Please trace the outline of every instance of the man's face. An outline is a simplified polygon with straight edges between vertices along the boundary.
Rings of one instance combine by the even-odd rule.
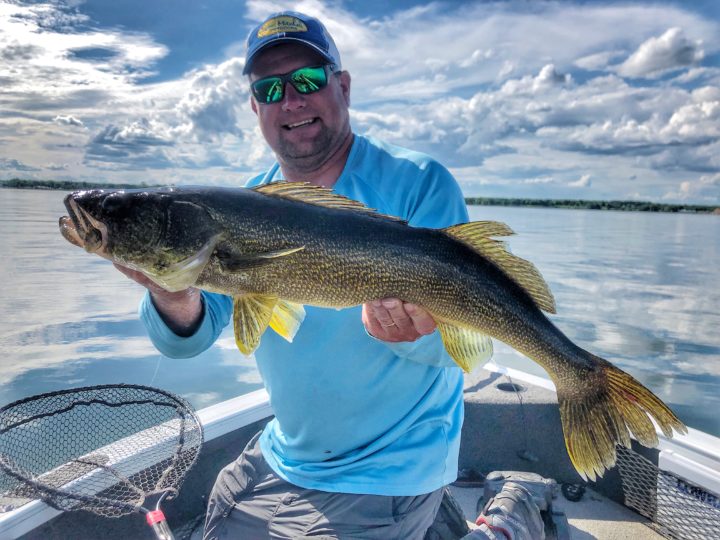
[[[291,84],[285,84],[283,100],[272,104],[259,103],[251,95],[251,105],[258,118],[263,135],[281,163],[301,172],[313,172],[324,164],[343,144],[350,132],[349,111],[350,76],[346,71],[338,75],[328,74],[328,85],[313,94],[299,94]],[[326,63],[320,56],[309,48],[299,44],[281,44],[262,52],[254,62],[250,78],[251,82],[268,76],[288,73],[301,67],[314,66]]]

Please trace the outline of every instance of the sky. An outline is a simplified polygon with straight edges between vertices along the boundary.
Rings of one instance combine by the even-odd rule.
[[[292,8],[321,18],[340,49],[343,66],[352,75],[351,120],[354,131],[427,153],[451,169],[466,196],[632,200],[720,205],[720,3],[714,0],[633,2],[455,1],[429,2],[372,0],[273,2],[262,0],[0,0],[0,179],[29,178],[111,183],[240,185],[275,162],[250,110],[247,79],[242,76],[246,38],[251,28],[270,13]]]

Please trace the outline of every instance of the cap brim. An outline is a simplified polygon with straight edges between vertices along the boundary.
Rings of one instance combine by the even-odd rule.
[[[259,47],[248,56],[242,73],[245,75],[249,74],[252,65],[258,54],[273,46],[284,43],[292,42],[299,43],[307,47],[312,49],[323,57],[327,61],[331,63],[335,63],[335,60],[325,51],[313,43],[300,39],[292,37],[280,37],[265,43]]]

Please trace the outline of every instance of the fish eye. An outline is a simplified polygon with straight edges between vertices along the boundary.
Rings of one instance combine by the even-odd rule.
[[[121,210],[127,207],[128,203],[128,198],[122,196],[122,194],[110,194],[103,200],[102,205],[102,210],[108,213],[116,213]]]

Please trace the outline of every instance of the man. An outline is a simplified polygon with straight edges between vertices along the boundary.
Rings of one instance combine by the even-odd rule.
[[[219,474],[209,502],[204,538],[292,538],[324,535],[341,538],[420,539],[431,524],[441,501],[443,486],[455,480],[463,413],[462,374],[444,350],[432,317],[421,307],[388,297],[353,309],[335,310],[306,307],[307,315],[292,344],[266,332],[255,356],[276,417],[250,442],[238,459]],[[349,118],[351,77],[342,67],[339,52],[324,26],[316,19],[293,11],[271,16],[249,34],[245,70],[252,86],[251,105],[263,134],[278,159],[275,165],[249,182],[249,187],[281,180],[310,182],[364,203],[382,213],[400,216],[414,226],[441,228],[468,220],[461,190],[447,170],[426,156],[352,133]],[[171,357],[194,356],[211,345],[229,320],[233,302],[227,297],[191,289],[169,294],[129,269],[120,269],[149,288],[140,313],[158,350]]]

